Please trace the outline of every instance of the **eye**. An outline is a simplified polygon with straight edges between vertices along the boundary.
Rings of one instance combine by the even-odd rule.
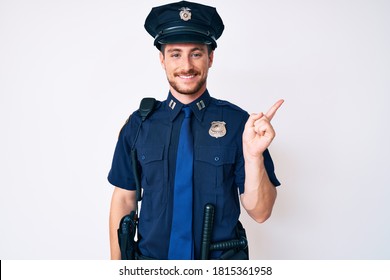
[[[202,55],[202,53],[198,52],[196,52],[192,54],[192,57],[197,58],[201,57]]]
[[[178,53],[172,53],[171,56],[173,58],[179,58],[180,56],[180,54]]]

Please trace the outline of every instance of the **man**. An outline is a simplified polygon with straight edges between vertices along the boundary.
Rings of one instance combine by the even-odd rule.
[[[145,27],[149,34],[154,37],[154,44],[160,51],[160,61],[169,82],[169,92],[167,100],[156,104],[150,116],[144,122],[137,111],[133,114],[120,133],[108,179],[115,187],[112,198],[110,214],[110,242],[112,259],[120,259],[117,235],[117,228],[122,217],[136,208],[135,181],[133,173],[130,152],[132,148],[136,149],[143,194],[142,207],[139,219],[139,259],[200,259],[200,253],[204,206],[210,203],[216,207],[211,242],[227,241],[238,238],[237,232],[240,209],[239,201],[254,220],[261,223],[270,217],[276,197],[276,186],[280,185],[274,173],[273,163],[267,149],[276,135],[270,122],[283,101],[279,101],[265,114],[261,113],[248,116],[246,112],[231,103],[212,98],[207,90],[207,74],[213,63],[216,41],[222,34],[224,27],[223,23],[215,8],[185,1],[154,7],[146,19]],[[181,135],[185,122],[189,122],[191,159],[182,162],[182,140]],[[191,181],[185,184],[185,190],[178,192],[181,178]],[[211,258],[219,259],[225,252],[220,251],[211,253]],[[188,221],[190,228],[186,233],[179,233]],[[231,259],[248,258],[239,253]],[[188,192],[187,199],[180,198],[181,192]],[[187,218],[180,221],[177,215],[183,215]],[[190,175],[183,175],[188,168]],[[184,214],[188,209],[192,212]]]

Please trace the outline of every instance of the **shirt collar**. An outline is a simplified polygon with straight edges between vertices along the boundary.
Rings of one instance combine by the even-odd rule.
[[[211,98],[209,92],[206,90],[199,98],[187,105],[187,106],[191,107],[192,110],[195,117],[200,121],[202,121],[206,109],[210,103]],[[168,99],[167,97],[166,104],[167,102],[168,111],[170,111],[170,118],[172,122],[177,116],[185,105],[183,104],[179,101],[169,92]]]

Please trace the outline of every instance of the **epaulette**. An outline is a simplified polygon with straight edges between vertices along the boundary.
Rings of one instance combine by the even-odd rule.
[[[215,99],[217,107],[218,106],[227,106],[235,110],[242,112],[247,112],[238,106],[230,102],[225,100]]]

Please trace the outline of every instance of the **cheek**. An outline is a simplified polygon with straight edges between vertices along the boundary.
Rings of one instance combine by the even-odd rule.
[[[170,67],[166,65],[165,65],[164,69],[167,75],[172,75],[173,71],[174,72],[172,67]]]

